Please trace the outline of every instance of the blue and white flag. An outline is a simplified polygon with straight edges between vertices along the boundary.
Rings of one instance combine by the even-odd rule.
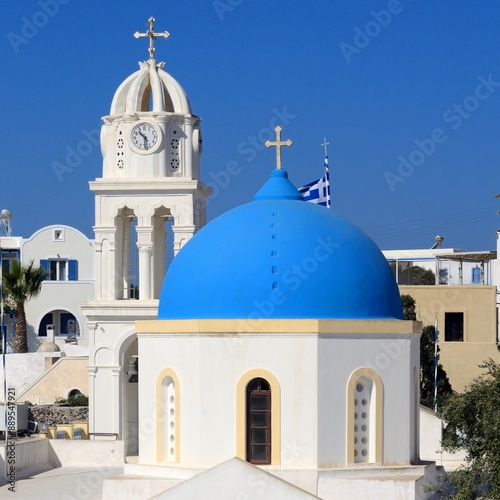
[[[298,188],[298,190],[302,195],[305,201],[321,205],[329,208],[331,207],[329,175],[328,160],[328,156],[326,156],[324,164],[325,170],[325,175],[321,178],[306,185]]]

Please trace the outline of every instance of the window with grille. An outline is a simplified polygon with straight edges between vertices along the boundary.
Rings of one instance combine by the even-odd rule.
[[[373,446],[372,442],[374,437],[374,431],[373,427],[374,420],[371,415],[373,407],[372,400],[373,383],[370,379],[363,377],[358,380],[355,387],[354,412],[354,463],[364,463],[373,461]]]
[[[246,428],[247,434],[247,461],[254,464],[271,464],[271,392],[269,383],[260,377],[248,382],[246,399],[247,417]]]

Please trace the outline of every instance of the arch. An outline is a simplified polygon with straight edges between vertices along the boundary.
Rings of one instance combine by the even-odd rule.
[[[172,218],[170,209],[163,205],[155,207],[150,218],[152,229],[152,272],[151,276],[152,280],[152,298],[157,299],[159,298],[163,281],[167,268],[167,251],[169,259],[173,257],[173,239],[171,231],[172,223],[168,222]],[[168,237],[171,241],[167,241]]]
[[[76,313],[65,307],[54,307],[45,311],[38,320],[37,335],[39,337],[47,337],[46,326],[52,324],[54,328],[54,336],[66,336],[69,338],[82,338],[82,332],[81,325]]]
[[[247,427],[246,409],[247,393],[247,387],[250,381],[259,378],[263,379],[269,384],[272,396],[271,401],[271,465],[281,465],[281,395],[280,386],[277,378],[270,372],[264,369],[252,369],[243,374],[238,381],[236,389],[236,456],[241,459],[246,461]]]
[[[94,358],[94,364],[101,367],[106,366],[113,366],[113,353],[111,348],[102,346],[95,351]]]
[[[180,385],[177,373],[171,368],[165,368],[158,375],[156,386],[156,422],[157,424],[156,435],[157,462],[172,462],[179,463],[180,458]],[[166,449],[168,443],[169,449]]]
[[[31,236],[24,241],[24,244],[28,243],[35,239],[38,235],[48,230],[57,228],[66,229],[73,232],[81,237],[85,242],[92,244],[92,240],[90,240],[87,236],[77,229],[71,226],[66,225],[51,225],[43,227],[34,232]]]
[[[82,393],[79,389],[75,388],[73,389],[71,389],[68,393],[68,398],[73,397],[80,395],[82,395]]]
[[[367,463],[383,463],[383,384],[381,378],[372,368],[363,367],[355,370],[351,375],[347,384],[346,403],[347,412],[346,419],[346,439],[347,463],[352,464],[360,462]],[[355,440],[362,437],[366,446],[366,455],[355,457]],[[356,416],[364,419],[366,423],[356,422]],[[357,428],[357,426],[366,426],[366,429]],[[360,397],[356,398],[357,393]]]
[[[129,377],[126,373],[131,360],[133,356],[138,355],[138,339],[134,328],[131,328],[118,339],[113,350],[115,358],[115,363],[120,366],[120,373],[118,393],[116,395],[120,415],[118,423],[120,436],[125,441],[125,454],[137,455],[139,451],[139,393],[138,388],[139,384],[129,382]],[[139,361],[139,372],[140,370],[140,359]]]
[[[118,209],[114,218],[114,223],[116,228],[115,241],[115,272],[117,289],[116,294],[118,299],[137,299],[137,289],[140,279],[139,272],[137,240],[137,233],[138,217],[135,209],[126,205]]]
[[[135,328],[132,328],[126,332],[117,340],[116,345],[118,347],[116,350],[117,356],[116,363],[123,366],[125,365],[125,361],[124,357],[129,349],[129,348],[138,338],[136,334]]]

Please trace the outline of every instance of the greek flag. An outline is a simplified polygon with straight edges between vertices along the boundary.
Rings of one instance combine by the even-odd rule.
[[[312,182],[304,186],[298,188],[298,190],[302,195],[305,201],[321,205],[329,208],[331,207],[329,175],[328,160],[328,156],[326,156],[324,164],[325,174],[322,178]]]

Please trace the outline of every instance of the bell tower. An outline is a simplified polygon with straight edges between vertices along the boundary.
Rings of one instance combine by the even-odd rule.
[[[137,367],[148,361],[140,358],[134,322],[139,319],[156,319],[160,293],[166,269],[166,259],[175,255],[180,249],[206,221],[206,200],[212,190],[200,181],[200,158],[202,147],[200,118],[192,113],[188,98],[179,83],[164,70],[164,63],[158,63],[154,58],[156,38],[168,38],[168,32],[158,33],[154,32],[154,18],[149,18],[147,33],[135,33],[136,38],[149,38],[149,59],[139,63],[139,70],[124,80],[115,93],[109,115],[103,117],[101,144],[103,160],[102,176],[89,183],[95,198],[95,299],[81,307],[88,319],[89,339],[89,431],[95,439],[124,440],[126,454],[138,454],[138,400]]]
[[[150,18],[148,32],[135,34],[135,38],[148,37],[150,41],[149,60],[139,63],[139,70],[131,75],[120,85],[113,98],[110,114],[104,117],[101,133],[101,144],[103,159],[103,176],[90,183],[90,188],[96,195],[96,222],[94,227],[97,253],[96,299],[113,300],[133,299],[146,300],[158,298],[165,271],[166,237],[167,222],[171,225],[174,255],[191,236],[206,222],[206,199],[211,189],[200,181],[200,158],[202,146],[200,118],[192,113],[188,98],[179,83],[163,69],[165,65],[154,60],[154,42],[158,37],[168,38],[168,32],[154,33],[154,18]]]

